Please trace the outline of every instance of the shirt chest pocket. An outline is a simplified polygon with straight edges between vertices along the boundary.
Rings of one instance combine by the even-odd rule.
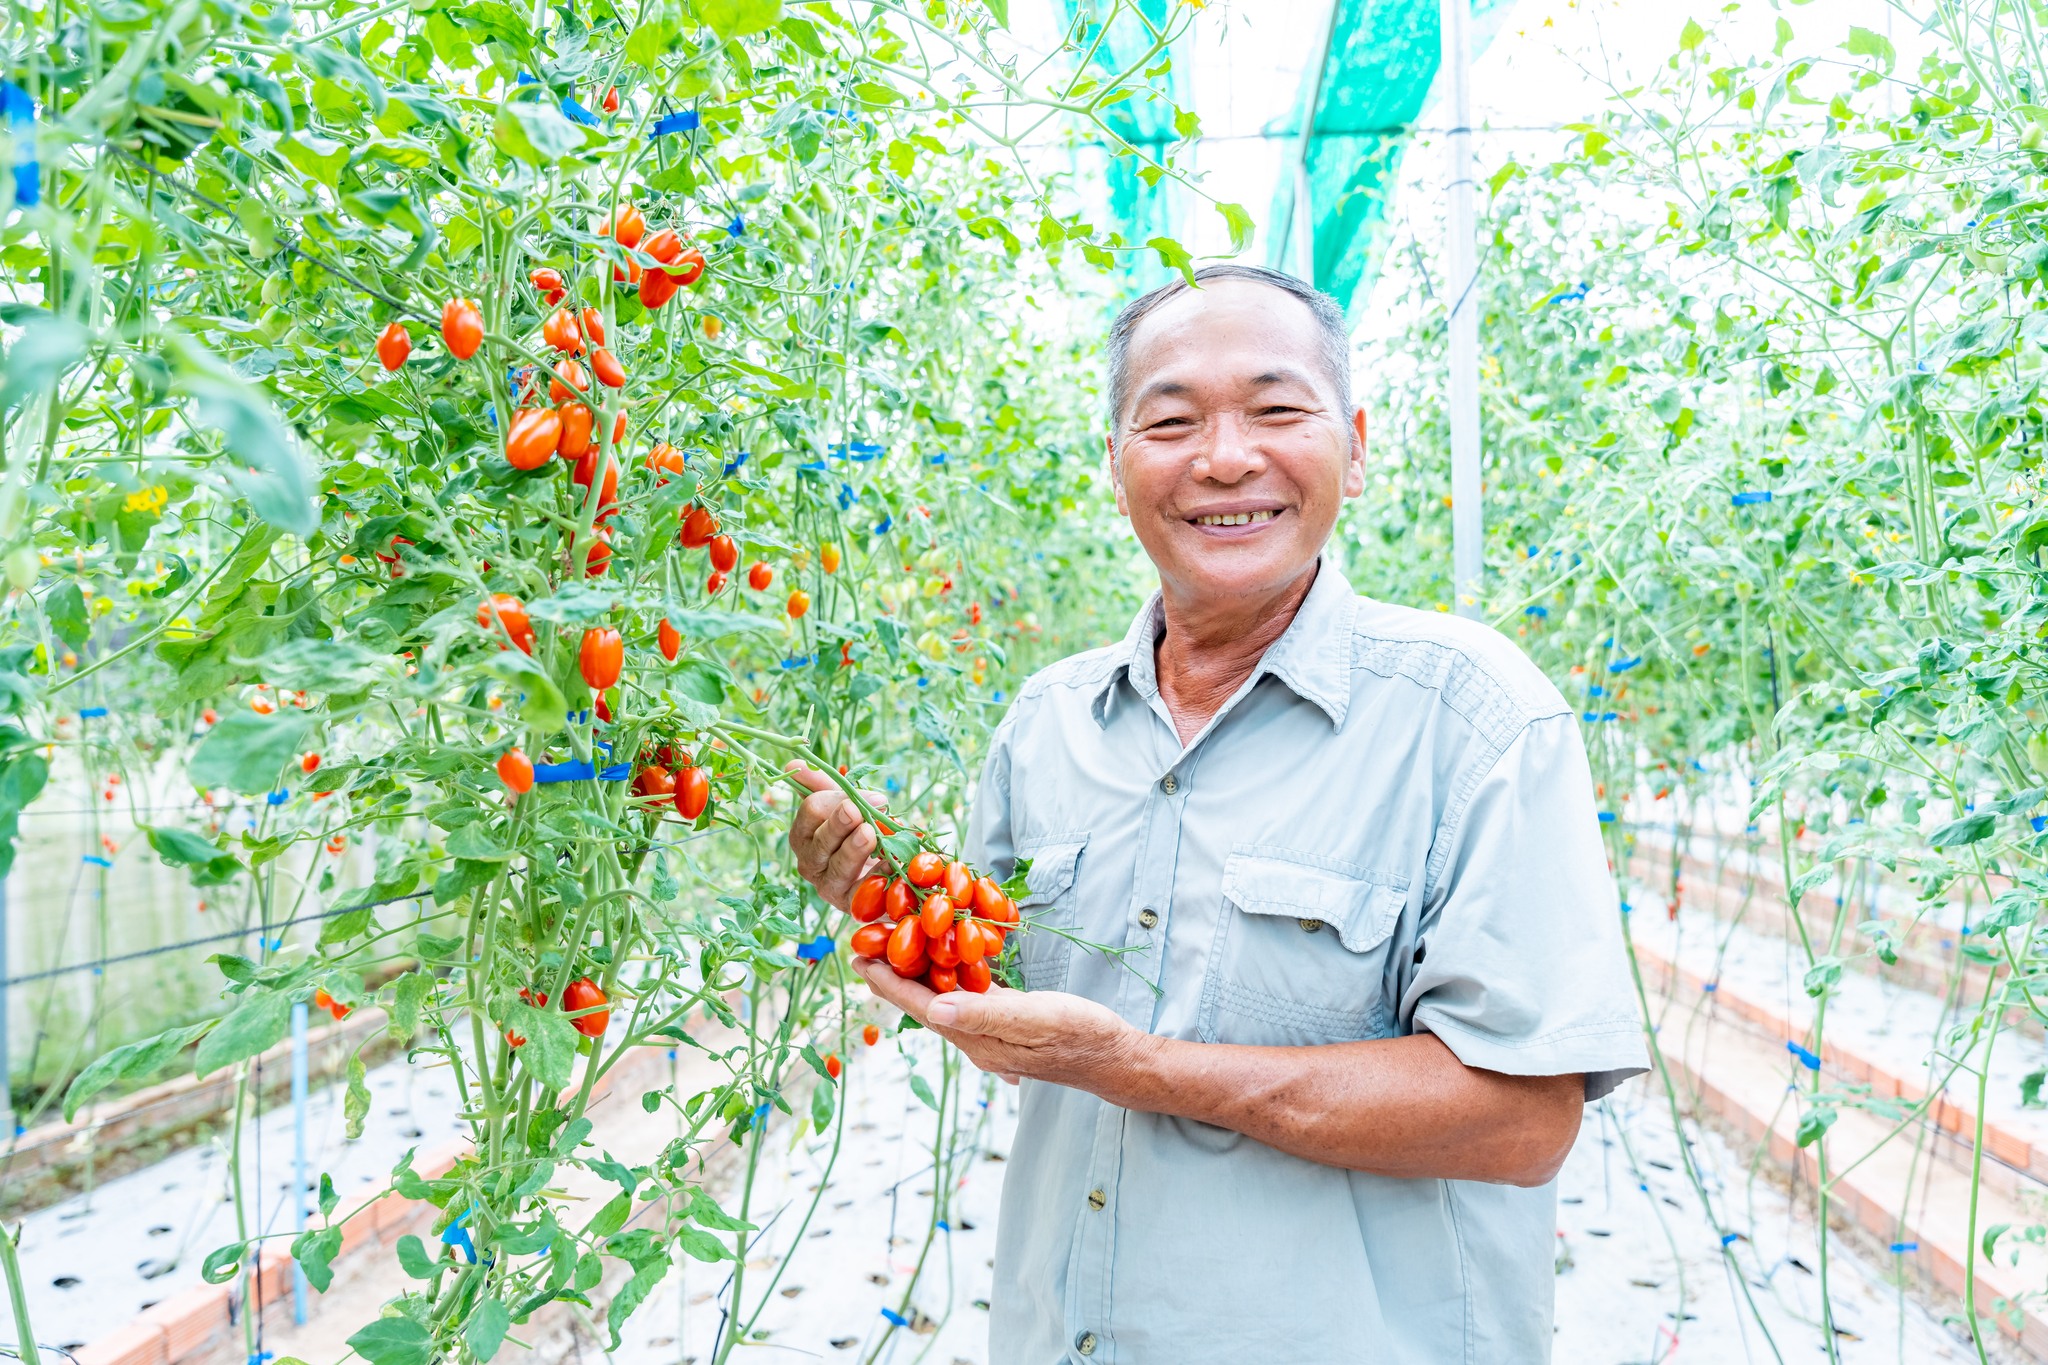
[[[1088,839],[1084,833],[1054,837],[1018,848],[1018,857],[1031,860],[1026,876],[1028,891],[1017,903],[1025,928],[1018,938],[1018,963],[1026,990],[1064,990],[1072,949],[1071,940],[1055,929],[1071,935],[1079,923],[1078,904],[1074,889],[1080,858]]]
[[[1310,1045],[1391,1037],[1395,1010],[1386,985],[1388,946],[1406,900],[1407,878],[1375,873],[1317,856],[1270,849],[1238,849],[1224,862],[1221,909],[1196,1026],[1202,1041],[1259,1045]]]

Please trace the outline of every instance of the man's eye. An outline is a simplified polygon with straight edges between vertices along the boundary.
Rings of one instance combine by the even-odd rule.
[[[1260,416],[1278,416],[1301,415],[1303,410],[1295,407],[1281,405],[1283,406],[1272,406],[1261,410]]]
[[[1182,417],[1170,417],[1158,420],[1148,425],[1145,429],[1149,431],[1156,431],[1164,428],[1175,427],[1184,427],[1190,425],[1189,419]]]

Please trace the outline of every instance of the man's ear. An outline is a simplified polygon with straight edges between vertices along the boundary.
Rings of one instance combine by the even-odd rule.
[[[1365,465],[1367,449],[1367,418],[1365,408],[1361,404],[1353,411],[1350,424],[1351,440],[1344,479],[1343,490],[1345,498],[1361,496],[1365,485]]]
[[[1107,468],[1114,492],[1116,507],[1119,514],[1128,520],[1130,513],[1116,448],[1116,438],[1113,432],[1105,435],[1104,445]]]

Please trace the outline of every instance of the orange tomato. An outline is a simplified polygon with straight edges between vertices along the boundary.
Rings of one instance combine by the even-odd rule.
[[[786,604],[786,610],[789,617],[793,619],[801,618],[808,610],[811,604],[810,594],[799,588],[791,593]]]
[[[566,459],[580,459],[592,450],[592,437],[595,417],[591,409],[586,404],[571,402],[562,404],[558,410],[561,420],[555,453]]]
[[[709,557],[713,567],[723,574],[731,572],[737,565],[739,556],[736,544],[730,537],[723,535],[716,535],[708,543]]]
[[[523,794],[532,788],[535,779],[534,766],[529,758],[517,747],[505,751],[496,762],[496,771],[504,785],[514,793]]]
[[[375,351],[381,366],[387,371],[395,371],[405,364],[411,352],[412,346],[408,332],[403,323],[394,320],[384,328],[377,339]]]
[[[618,207],[611,224],[610,234],[620,245],[630,249],[638,245],[642,239],[646,228],[644,216],[637,207],[629,203]]]
[[[562,436],[563,422],[559,413],[552,408],[522,409],[514,418],[507,436],[506,451],[507,459],[516,469],[529,470],[536,469],[555,453]]]
[[[665,659],[672,662],[678,657],[681,640],[679,632],[665,616],[658,627],[657,638],[658,648]]]
[[[921,889],[936,886],[944,875],[946,861],[939,854],[928,851],[920,851],[911,857],[904,872],[911,884]]]
[[[473,300],[465,298],[452,298],[444,306],[442,317],[442,336],[447,349],[459,359],[467,360],[475,355],[484,338],[484,322],[479,305]]]

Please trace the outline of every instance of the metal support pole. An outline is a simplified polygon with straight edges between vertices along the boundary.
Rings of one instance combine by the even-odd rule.
[[[10,1033],[9,1028],[10,993],[6,984],[9,974],[8,940],[10,920],[7,890],[11,872],[8,876],[0,876],[0,1123],[4,1123],[4,1141],[0,1141],[0,1146],[11,1151],[16,1133],[15,1115],[11,1103]]]
[[[1312,286],[1316,285],[1314,252],[1315,240],[1314,206],[1311,202],[1309,165],[1319,111],[1321,88],[1336,30],[1338,10],[1344,0],[1331,0],[1318,39],[1311,50],[1312,65],[1306,74],[1306,85],[1302,98],[1302,121],[1298,131],[1293,170],[1292,242],[1295,276]]]
[[[308,1066],[308,1005],[302,1001],[292,1005],[291,1026],[291,1093],[293,1108],[294,1147],[291,1193],[292,1224],[295,1235],[306,1229]],[[293,1261],[293,1307],[295,1324],[302,1326],[307,1322],[307,1283],[302,1268]]]
[[[1315,278],[1313,205],[1311,199],[1310,179],[1305,161],[1297,161],[1294,170],[1295,193],[1292,215],[1294,264],[1294,274],[1301,280],[1313,285]]]
[[[1446,78],[1450,109],[1447,149],[1447,284],[1449,360],[1447,399],[1451,443],[1454,611],[1475,620],[1480,616],[1483,567],[1483,533],[1479,399],[1476,234],[1471,138],[1470,43],[1469,0],[1440,0],[1443,72]]]

